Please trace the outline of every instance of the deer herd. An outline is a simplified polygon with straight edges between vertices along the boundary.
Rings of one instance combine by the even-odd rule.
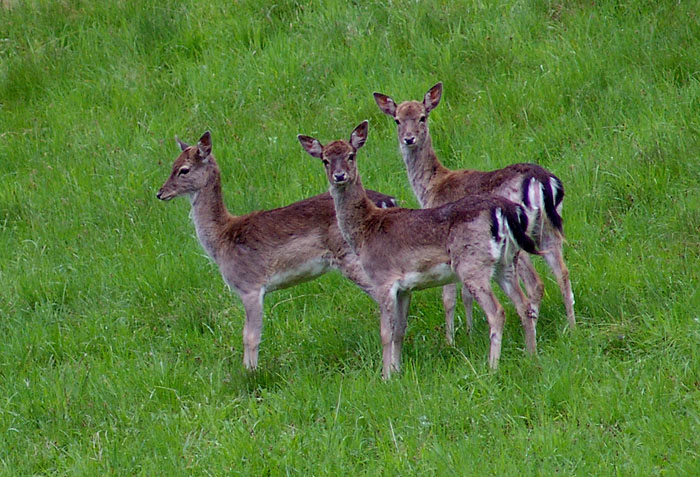
[[[337,140],[322,144],[318,139],[303,135],[297,137],[306,152],[323,163],[330,191],[280,208],[239,215],[230,214],[223,202],[219,167],[213,155],[210,132],[205,132],[192,147],[176,138],[181,150],[169,177],[156,196],[166,201],[181,195],[189,196],[196,233],[203,248],[218,266],[227,285],[240,296],[246,313],[243,331],[244,367],[256,370],[262,329],[263,301],[266,293],[310,280],[334,269],[355,283],[379,305],[384,379],[400,370],[402,345],[412,291],[443,286],[446,342],[454,344],[454,315],[457,291],[456,283],[461,283],[467,330],[472,329],[472,304],[475,299],[487,319],[490,335],[489,365],[494,370],[498,364],[506,313],[491,289],[491,280],[495,281],[514,305],[523,327],[527,352],[536,354],[536,325],[545,288],[533,265],[529,255],[541,255],[556,278],[564,301],[569,328],[575,326],[574,299],[562,249],[564,240],[561,215],[564,190],[561,180],[541,166],[528,163],[514,164],[495,171],[451,170],[443,166],[435,154],[428,126],[429,113],[441,102],[442,84],[438,83],[427,92],[422,101],[407,101],[397,105],[388,95],[373,93],[378,109],[394,119],[397,127],[399,146],[411,186],[422,209],[399,208],[393,197],[364,188],[357,167],[358,153],[368,138],[368,121],[361,122],[346,140]]]

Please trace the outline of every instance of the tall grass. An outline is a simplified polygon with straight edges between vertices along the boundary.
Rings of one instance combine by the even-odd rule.
[[[700,198],[700,10],[693,2],[413,1],[157,1],[11,0],[0,3],[0,334],[0,472],[5,475],[186,474],[500,474],[689,475],[698,473],[700,300],[699,296]],[[163,204],[154,198],[177,153],[174,135],[192,143],[209,128],[223,173],[225,201],[233,214],[280,206],[326,190],[322,169],[298,147],[296,133],[312,134],[324,141],[345,137],[362,119],[370,119],[370,138],[358,159],[365,185],[397,196],[405,206],[416,207],[397,149],[394,125],[376,107],[370,94],[378,90],[399,100],[418,99],[439,79],[446,86],[442,104],[431,114],[431,129],[438,154],[448,167],[491,169],[522,160],[540,163],[561,177],[565,185],[566,256],[572,278],[580,327],[568,333],[557,285],[542,266],[547,288],[538,328],[539,358],[527,359],[514,309],[503,299],[509,317],[499,372],[487,371],[487,327],[480,319],[470,337],[458,326],[456,347],[445,346],[438,289],[414,294],[401,374],[387,383],[381,381],[377,310],[370,300],[337,274],[268,296],[259,373],[242,370],[241,331],[244,311],[196,242],[185,199]]]

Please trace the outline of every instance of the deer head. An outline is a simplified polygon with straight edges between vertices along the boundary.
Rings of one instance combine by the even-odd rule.
[[[157,193],[157,198],[166,201],[178,196],[186,194],[192,195],[198,191],[209,182],[210,169],[210,157],[212,149],[211,139],[211,135],[208,130],[201,137],[196,146],[191,146],[181,141],[176,136],[176,140],[182,152],[174,162],[170,176]]]
[[[298,139],[303,147],[311,156],[319,159],[323,162],[329,182],[333,187],[342,187],[348,184],[353,184],[357,182],[358,175],[355,160],[357,150],[363,146],[366,141],[368,132],[368,121],[365,120],[352,131],[349,141],[340,140],[334,141],[324,146],[316,139],[308,136],[298,135]]]
[[[374,98],[380,110],[394,119],[398,127],[398,137],[400,146],[411,149],[420,148],[425,141],[428,134],[427,118],[429,114],[440,102],[442,91],[442,83],[440,82],[435,85],[426,93],[422,102],[416,101],[406,101],[397,106],[393,99],[380,93],[374,93]]]

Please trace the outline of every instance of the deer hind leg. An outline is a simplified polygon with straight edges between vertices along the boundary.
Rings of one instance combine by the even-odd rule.
[[[525,295],[519,285],[515,267],[511,264],[505,268],[497,277],[497,281],[505,293],[511,300],[515,306],[523,327],[527,351],[532,355],[536,354],[536,331],[537,313],[530,301]]]
[[[544,286],[542,281],[536,271],[529,256],[525,253],[520,253],[517,259],[517,272],[524,285],[526,292],[536,316],[539,316],[539,311],[544,292]]]
[[[241,296],[245,310],[245,322],[243,330],[243,337],[244,355],[243,362],[245,367],[250,370],[257,369],[259,346],[261,338],[264,294],[263,289],[258,291]]]
[[[454,314],[456,306],[456,302],[457,284],[444,285],[442,297],[445,314],[445,334],[448,345],[454,345]],[[467,332],[471,332],[473,321],[473,299],[466,286],[462,285],[462,290],[461,295],[465,313]]]
[[[474,298],[486,315],[490,330],[490,341],[489,364],[492,369],[496,369],[500,358],[503,330],[505,323],[505,313],[503,308],[497,300],[490,287],[491,286],[474,286],[468,285],[471,293]]]
[[[463,283],[461,293],[461,297],[465,311],[466,324],[467,328],[467,332],[470,333],[472,329],[473,325],[473,298],[467,287]]]
[[[457,294],[456,284],[449,284],[442,287],[442,298],[445,314],[445,334],[448,345],[454,345],[454,315],[456,303],[456,292]]]
[[[562,238],[557,234],[551,234],[546,238],[542,248],[542,254],[545,260],[556,277],[565,305],[569,326],[573,329],[576,324],[574,309],[574,297],[569,276],[569,272],[563,258],[563,249]]]
[[[489,325],[490,333],[490,341],[489,364],[492,369],[496,369],[500,358],[503,330],[505,323],[505,313],[503,308],[495,297],[490,285],[490,270],[493,268],[487,264],[462,262],[456,266],[456,272],[464,285],[468,289],[469,293],[481,308],[486,316]]]
[[[395,320],[392,341],[392,371],[400,372],[401,362],[402,346],[406,328],[407,326],[407,317],[411,299],[411,292],[398,292],[396,298]]]

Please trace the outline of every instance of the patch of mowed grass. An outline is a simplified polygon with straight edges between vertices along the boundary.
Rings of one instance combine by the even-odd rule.
[[[699,140],[700,11],[690,2],[389,2],[187,2],[8,1],[0,3],[0,326],[0,472],[7,474],[253,474],[488,473],[697,474],[698,456],[698,354],[699,162],[694,160]],[[186,198],[162,204],[154,198],[178,152],[173,136],[191,143],[211,129],[228,207],[235,213],[280,206],[327,189],[321,166],[302,151],[295,137],[300,132],[327,141],[346,137],[362,119],[370,119],[370,139],[358,157],[364,183],[416,207],[396,145],[395,124],[377,109],[370,94],[377,90],[398,100],[419,99],[437,80],[444,83],[443,101],[429,118],[437,152],[447,166],[491,169],[519,161],[537,161],[565,181],[566,256],[574,286],[579,327],[565,332],[565,314],[555,281],[539,261],[546,291],[538,327],[539,358],[527,358],[516,313],[501,295],[508,315],[501,366],[495,374],[487,370],[488,330],[478,309],[473,334],[467,335],[459,312],[456,347],[445,346],[439,289],[414,294],[404,352],[404,372],[387,383],[381,381],[377,311],[371,300],[337,274],[267,296],[260,371],[248,374],[241,366],[242,304],[227,289],[195,239]]]

